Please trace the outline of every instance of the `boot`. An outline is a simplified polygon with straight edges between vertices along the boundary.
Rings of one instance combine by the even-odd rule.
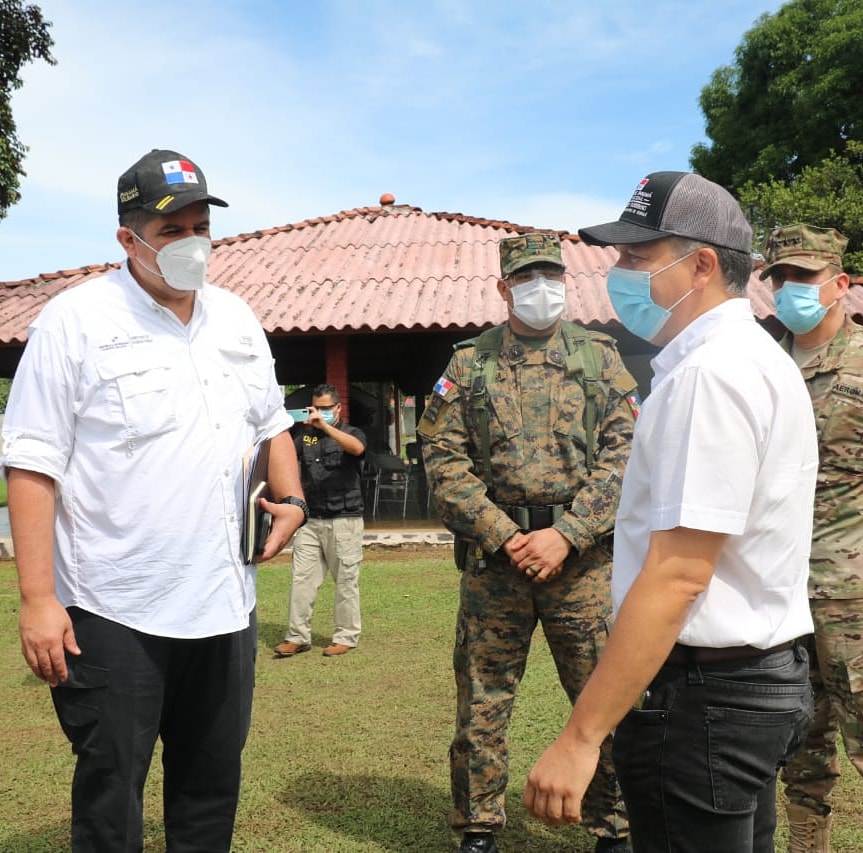
[[[803,806],[788,803],[786,807],[789,827],[789,842],[788,853],[831,853],[829,837],[833,817],[831,812],[823,816]]]
[[[459,849],[459,853],[498,853],[494,834],[490,833],[466,832],[463,837]]]

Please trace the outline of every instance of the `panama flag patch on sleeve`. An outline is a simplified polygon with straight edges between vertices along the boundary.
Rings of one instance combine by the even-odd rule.
[[[453,382],[448,379],[444,376],[441,376],[434,386],[433,391],[440,396],[445,398],[450,390],[453,388]]]
[[[642,402],[640,396],[636,391],[626,396],[626,400],[630,407],[634,417],[637,419],[639,415]]]

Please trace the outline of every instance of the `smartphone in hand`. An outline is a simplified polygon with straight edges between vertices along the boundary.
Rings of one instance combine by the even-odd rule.
[[[307,408],[303,408],[301,409],[291,409],[287,410],[289,415],[292,417],[295,423],[302,423],[308,420],[309,416],[309,412]]]

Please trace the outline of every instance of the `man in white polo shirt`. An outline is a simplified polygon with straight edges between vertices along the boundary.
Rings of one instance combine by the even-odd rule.
[[[175,151],[153,150],[118,178],[119,242],[128,257],[121,267],[53,297],[30,328],[27,346],[13,382],[3,432],[11,526],[21,593],[20,630],[23,655],[35,675],[49,684],[58,719],[77,757],[72,789],[72,849],[75,853],[142,849],[142,794],[156,738],[163,742],[165,848],[173,853],[229,853],[239,790],[241,753],[249,730],[256,650],[255,565],[244,565],[240,541],[244,452],[252,443],[270,439],[268,478],[275,501],[264,504],[275,520],[260,559],[275,556],[305,519],[297,460],[266,337],[251,309],[238,297],[205,281],[210,245],[210,205],[227,206],[209,193],[199,166]]]
[[[618,221],[578,231],[586,243],[616,246],[620,258],[608,275],[608,293],[621,321],[631,331],[663,348],[653,361],[654,379],[636,426],[616,522],[612,590],[616,620],[600,662],[575,705],[566,728],[531,770],[523,799],[534,815],[551,823],[579,822],[582,795],[594,772],[600,743],[615,727],[613,757],[630,818],[634,853],[766,853],[773,850],[776,772],[801,741],[813,713],[805,650],[795,641],[813,629],[807,601],[807,578],[817,457],[815,429],[807,392],[794,363],[755,321],[745,293],[751,270],[751,230],[738,204],[724,189],[692,173],[658,172],[644,177]]]

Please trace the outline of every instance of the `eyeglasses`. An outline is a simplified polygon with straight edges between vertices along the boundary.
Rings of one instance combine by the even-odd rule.
[[[539,274],[549,280],[560,281],[564,280],[565,270],[557,267],[548,266],[546,267],[535,267],[515,272],[505,279],[512,286],[526,283],[530,281]]]

